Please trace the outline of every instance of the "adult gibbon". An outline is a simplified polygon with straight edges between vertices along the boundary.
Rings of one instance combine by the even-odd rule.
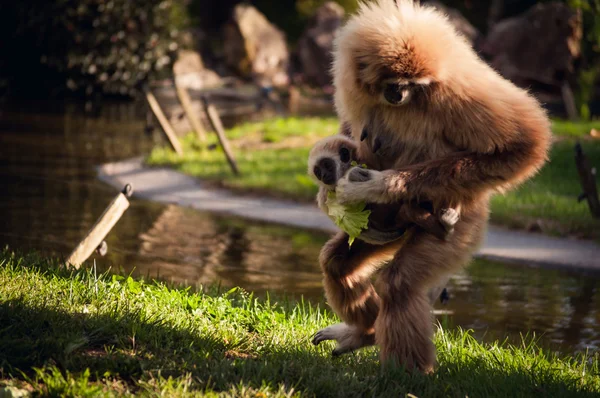
[[[427,291],[464,266],[482,241],[488,217],[488,203],[492,193],[512,188],[533,176],[546,161],[551,137],[549,119],[537,100],[502,77],[479,58],[468,43],[455,30],[445,16],[432,8],[415,4],[409,0],[376,0],[362,5],[339,31],[334,45],[333,64],[336,109],[341,120],[359,146],[357,155],[371,170],[353,168],[336,184],[337,199],[343,203],[359,202],[390,203],[411,199],[432,201],[434,208],[461,203],[460,219],[448,241],[442,241],[429,234],[418,231],[402,244],[397,241],[380,246],[358,241],[349,248],[346,235],[340,232],[324,246],[319,259],[324,275],[324,284],[329,304],[344,322],[318,331],[312,341],[337,340],[336,355],[375,343],[379,345],[381,362],[402,365],[411,370],[432,371],[435,361],[435,349],[432,342],[433,328]],[[377,270],[376,291],[369,280]]]

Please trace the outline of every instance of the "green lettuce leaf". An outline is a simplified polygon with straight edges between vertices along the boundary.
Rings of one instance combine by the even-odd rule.
[[[368,227],[368,221],[371,211],[369,210],[365,210],[366,204],[365,202],[359,203],[355,203],[347,205],[343,205],[337,202],[335,191],[328,192],[326,204],[328,208],[328,215],[333,220],[336,225],[349,235],[349,246],[351,246],[356,237],[358,237],[362,231]]]

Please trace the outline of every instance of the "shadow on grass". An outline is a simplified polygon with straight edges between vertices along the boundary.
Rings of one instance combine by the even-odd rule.
[[[407,393],[423,396],[523,396],[531,395],[558,396],[586,396],[576,377],[564,378],[550,370],[530,369],[503,369],[501,364],[489,362],[469,354],[454,359],[447,353],[439,370],[433,376],[409,375],[398,369],[380,370],[375,350],[331,360],[325,349],[314,349],[307,339],[292,346],[270,342],[262,344],[232,344],[217,334],[202,334],[176,327],[160,318],[149,319],[126,309],[106,315],[61,312],[42,305],[34,308],[17,299],[0,303],[0,367],[9,374],[19,378],[19,370],[28,375],[34,375],[33,368],[54,365],[64,373],[77,374],[89,369],[94,380],[110,375],[126,382],[135,390],[139,381],[147,381],[157,376],[178,378],[192,376],[191,390],[229,391],[242,385],[253,388],[270,386],[272,391],[294,391],[318,396],[402,396]],[[248,340],[261,338],[259,332],[249,331]]]

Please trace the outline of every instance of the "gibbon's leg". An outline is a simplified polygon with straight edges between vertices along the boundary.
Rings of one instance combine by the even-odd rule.
[[[370,281],[370,277],[384,263],[391,260],[402,243],[402,239],[383,245],[373,245],[356,239],[352,246],[348,247],[348,235],[340,231],[336,236],[326,243],[321,252],[319,260],[324,276],[324,287],[327,300],[334,311],[344,322],[318,331],[313,339],[313,344],[318,345],[321,341],[330,340],[335,340],[339,343],[332,354],[337,355],[357,349],[374,343],[374,336],[373,325],[379,311],[379,298]]]
[[[388,363],[405,366],[409,370],[419,370],[427,373],[433,370],[435,359],[435,349],[432,341],[433,333],[433,322],[431,311],[434,298],[429,296],[432,289],[447,280],[449,276],[465,265],[471,256],[471,252],[481,240],[485,218],[467,215],[463,221],[457,224],[455,232],[448,241],[442,241],[431,235],[421,231],[412,236],[384,269],[379,272],[376,284],[381,300],[381,308],[375,324],[376,342],[381,348],[380,355],[382,363]]]

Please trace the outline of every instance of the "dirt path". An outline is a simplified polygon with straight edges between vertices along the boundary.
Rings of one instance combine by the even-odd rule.
[[[207,188],[197,179],[167,168],[150,168],[143,165],[142,157],[104,165],[98,167],[99,179],[119,189],[128,183],[134,186],[134,196],[164,203],[171,203],[211,212],[230,214],[246,218],[304,228],[335,232],[338,228],[314,205],[297,203],[266,198],[254,198],[237,196],[229,191]],[[494,226],[489,226],[486,241],[477,255],[483,257],[529,265],[537,265],[600,270],[600,245],[590,242],[550,237],[538,234],[508,230]]]

